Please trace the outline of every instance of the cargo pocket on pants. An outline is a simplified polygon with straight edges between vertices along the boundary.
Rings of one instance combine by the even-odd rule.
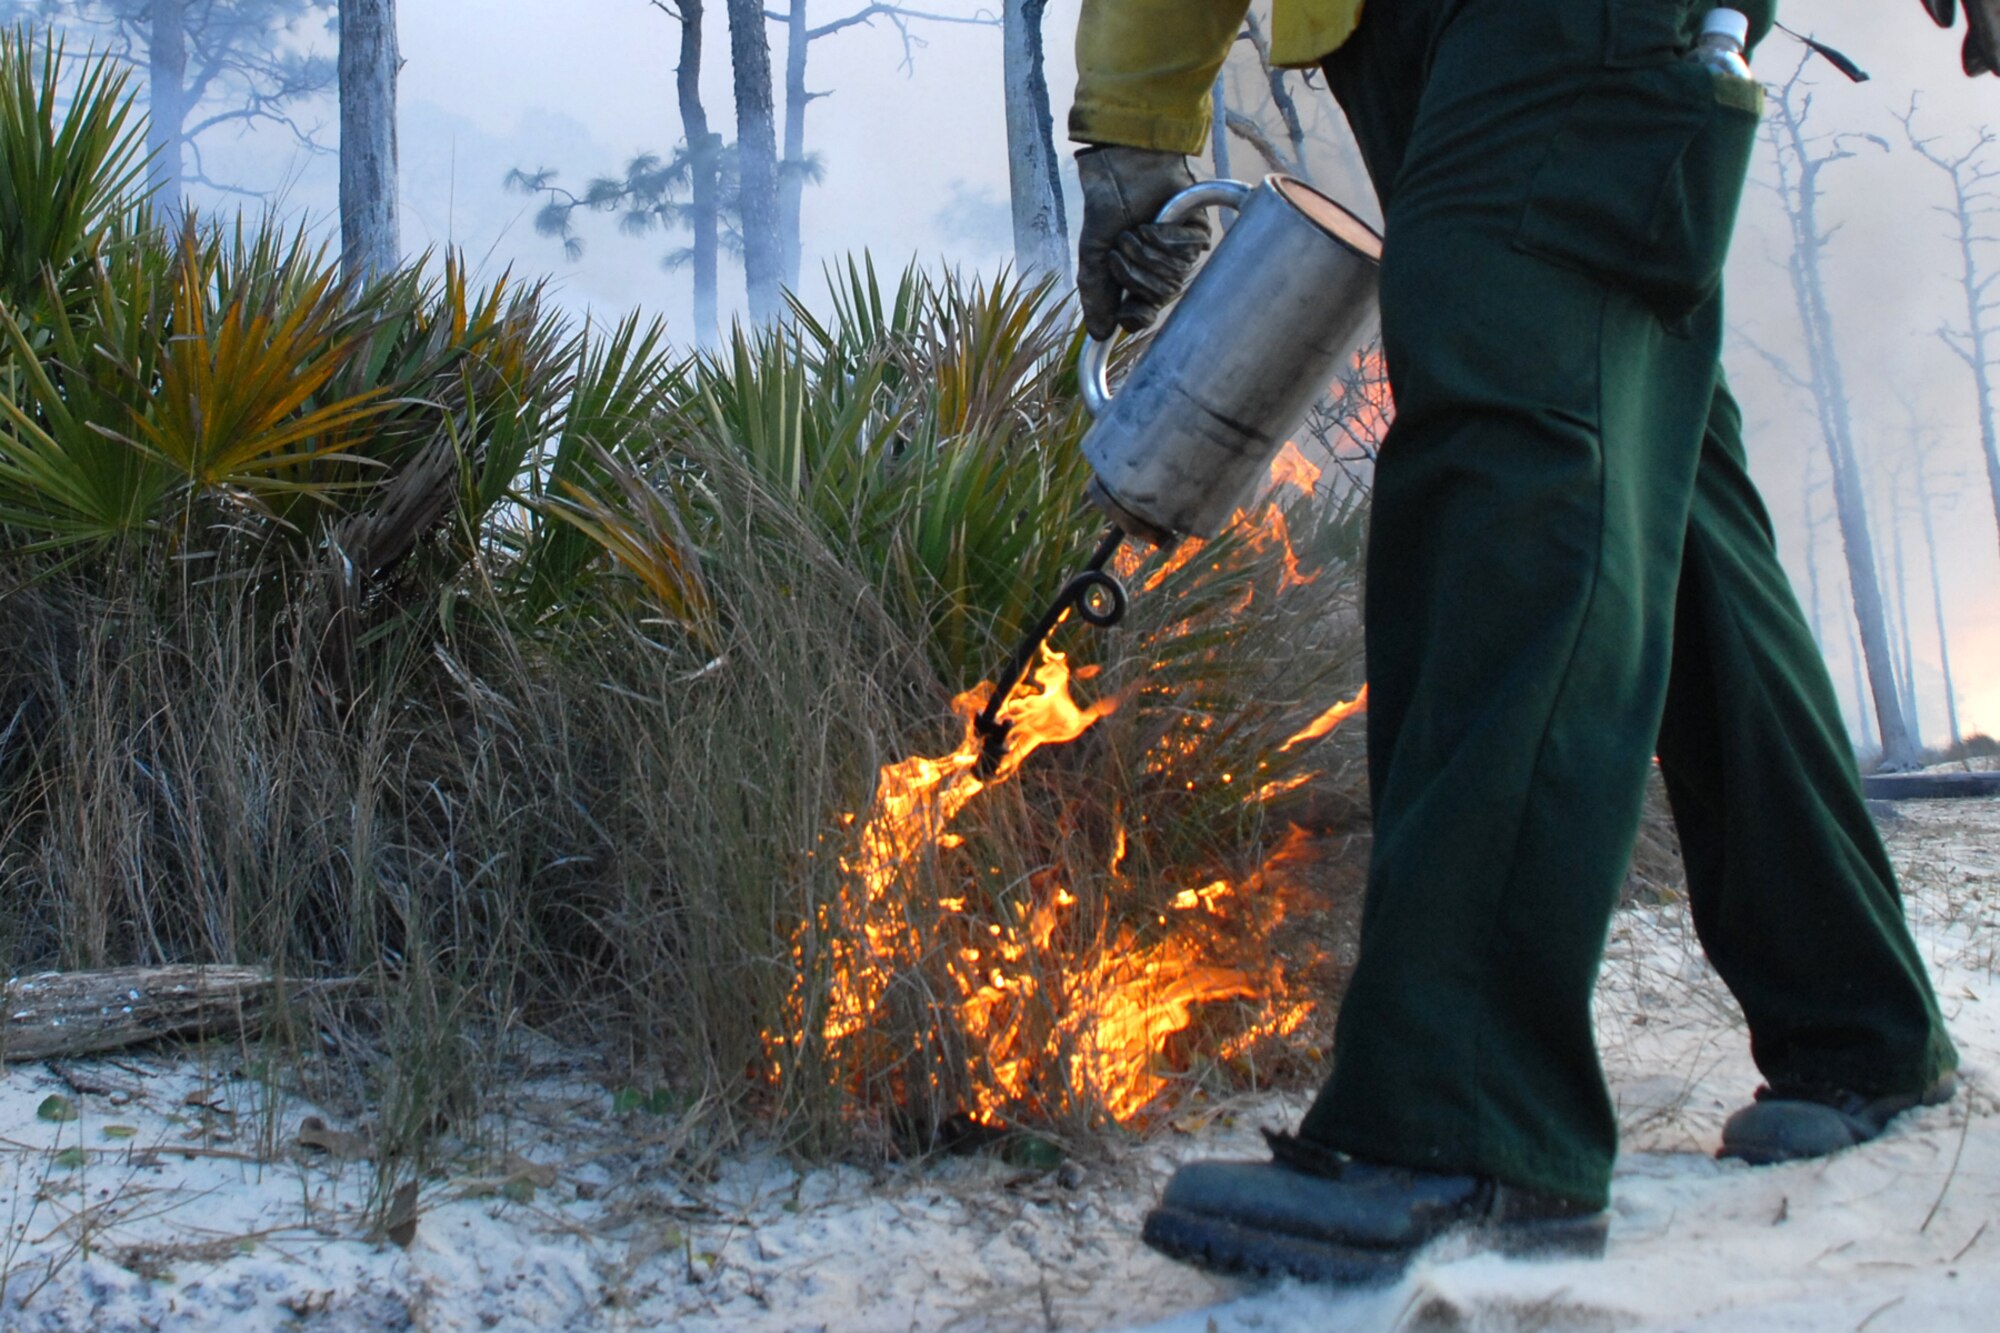
[[[1602,85],[1578,98],[1532,179],[1515,243],[1518,248],[1565,265],[1638,297],[1670,324],[1681,320],[1717,292],[1762,110],[1762,86],[1679,60],[1610,74]]]

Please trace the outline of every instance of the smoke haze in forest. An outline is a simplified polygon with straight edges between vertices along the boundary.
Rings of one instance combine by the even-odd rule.
[[[1940,173],[1913,155],[1896,118],[1922,90],[1916,124],[1949,153],[1966,145],[1980,124],[2000,124],[2000,79],[1964,80],[1958,69],[1959,31],[1936,31],[1916,0],[1826,0],[1789,6],[1785,20],[1846,52],[1875,77],[1858,87],[1816,60],[1810,133],[1849,135],[1853,157],[1826,169],[1823,212],[1840,227],[1826,255],[1838,346],[1846,369],[1885,588],[1893,605],[1907,594],[1924,742],[1945,740],[1944,700],[1925,544],[1908,490],[1896,508],[1894,477],[1908,478],[1913,437],[1927,439],[1960,730],[2000,733],[2000,542],[1981,464],[1970,376],[1933,333],[1961,316]],[[574,261],[532,225],[539,201],[503,187],[508,170],[550,168],[573,190],[644,151],[670,153],[681,135],[674,85],[678,27],[646,0],[433,0],[402,6],[401,152],[404,247],[460,246],[485,274],[550,275],[564,304],[610,315],[638,304],[689,327],[689,275],[660,264],[680,238],[622,236],[611,217],[578,215],[584,253]],[[909,45],[892,23],[853,27],[812,46],[809,149],[822,160],[825,178],[804,195],[802,295],[817,299],[821,264],[867,248],[887,271],[916,258],[990,273],[1011,259],[999,29],[914,22]],[[1729,368],[1751,431],[1753,459],[1802,598],[1808,597],[1806,479],[1820,438],[1812,402],[1777,375],[1757,349],[1784,360],[1799,356],[1798,324],[1786,271],[1787,228],[1770,190],[1772,152],[1760,145],[1731,265]],[[335,162],[269,130],[210,145],[207,171],[335,235]],[[1817,539],[1820,621],[1850,725],[1861,734],[1837,530],[1826,522]],[[1330,102],[1293,84],[1313,138],[1307,161],[1321,184],[1372,212]],[[1046,22],[1049,84],[1059,138],[1074,78],[1071,45],[1078,0],[1050,0]],[[703,86],[712,124],[731,138],[728,38],[721,6],[711,3]],[[1241,45],[1231,66],[1232,92],[1252,114],[1269,117],[1253,58]],[[1757,52],[1758,74],[1768,82],[1786,79],[1805,48],[1778,33]],[[742,270],[725,259],[721,294],[725,319],[743,309]],[[298,117],[332,147],[337,123],[330,97]],[[815,23],[861,7],[861,0],[813,0]],[[1262,169],[1249,144],[1231,143],[1235,175]],[[936,0],[925,8],[967,16],[990,11],[954,0]],[[242,196],[195,191],[204,207],[234,208]],[[1904,547],[1905,589],[1890,562],[1897,531]],[[774,62],[782,69],[783,26],[771,25]]]

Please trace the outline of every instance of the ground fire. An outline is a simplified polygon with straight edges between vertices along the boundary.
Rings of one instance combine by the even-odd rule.
[[[1083,1098],[1122,1121],[1142,1119],[1162,1102],[1173,1075],[1171,1046],[1205,1007],[1233,1001],[1228,1029],[1214,1033],[1207,1054],[1224,1061],[1301,1027],[1315,1007],[1267,945],[1287,909],[1273,882],[1303,857],[1310,839],[1294,828],[1257,871],[1237,881],[1218,879],[1181,888],[1148,922],[1123,919],[1115,911],[1086,915],[1070,886],[1032,875],[1026,892],[996,904],[975,894],[947,894],[915,911],[912,899],[924,868],[965,845],[953,822],[983,790],[1011,779],[1035,750],[1072,741],[1120,706],[1115,695],[1079,705],[1070,687],[1095,675],[1044,644],[1037,667],[1000,709],[1007,745],[997,767],[981,771],[981,737],[972,722],[988,700],[986,683],[953,701],[965,728],[958,748],[940,757],[913,756],[880,769],[870,810],[851,823],[838,901],[824,906],[810,928],[827,966],[824,999],[808,1003],[803,977],[790,1015],[803,1032],[816,1028],[837,1068],[872,1062],[923,1066],[911,1053],[879,1049],[875,1027],[899,979],[919,972],[934,980],[926,999],[948,1014],[965,1041],[968,1092],[959,1112],[993,1126],[1022,1111],[1055,1114]],[[1281,544],[1280,591],[1316,577],[1301,569],[1280,504],[1266,500],[1254,514],[1239,512],[1233,529],[1253,546]],[[1311,494],[1320,470],[1289,443],[1271,468],[1271,482]],[[1316,741],[1365,707],[1365,690],[1301,726],[1282,750]],[[1173,571],[1200,557],[1203,543],[1190,538],[1146,577],[1140,590],[1154,592]],[[1249,801],[1269,801],[1311,779],[1308,771],[1275,783],[1243,783]],[[1126,829],[1116,827],[1106,871],[1117,886],[1126,849]],[[1181,740],[1170,733],[1159,741],[1161,767]],[[775,1060],[796,1047],[792,1041],[771,1039]],[[804,933],[795,949],[804,971]]]

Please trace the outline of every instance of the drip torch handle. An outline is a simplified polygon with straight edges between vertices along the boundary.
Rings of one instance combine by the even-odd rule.
[[[1235,180],[1213,180],[1198,183],[1173,195],[1162,208],[1154,222],[1162,224],[1174,223],[1205,207],[1225,207],[1239,211],[1257,187]],[[1112,341],[1087,337],[1079,353],[1078,370],[1082,398],[1091,417],[1100,417],[1109,408],[1113,395],[1108,378],[1108,363]]]
[[[1122,529],[1114,525],[1107,530],[1084,568],[1068,581],[1052,603],[1019,644],[999,674],[988,701],[974,721],[974,728],[983,738],[982,768],[996,769],[1004,750],[1007,725],[999,722],[999,713],[1020,683],[1041,645],[1072,606],[1078,606],[1089,590],[1107,583],[1117,589],[1117,581],[1102,572],[1127,536]],[[1115,612],[1108,616],[1086,616],[1095,624],[1108,627],[1123,614],[1123,591],[1119,588]]]

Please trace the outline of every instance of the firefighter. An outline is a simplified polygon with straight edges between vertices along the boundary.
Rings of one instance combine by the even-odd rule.
[[[1723,1129],[1721,1155],[1762,1163],[1818,1156],[1871,1139],[1900,1111],[1950,1097],[1956,1058],[1869,813],[1829,679],[1777,559],[1770,523],[1748,476],[1738,409],[1720,370],[1720,274],[1762,106],[1762,87],[1686,58],[1712,0],[1274,0],[1271,59],[1320,67],[1351,125],[1383,209],[1382,340],[1397,410],[1375,472],[1366,595],[1369,771],[1375,831],[1357,966],[1340,1012],[1331,1076],[1295,1134],[1270,1134],[1271,1161],[1193,1163],[1176,1172],[1145,1226],[1146,1241],[1168,1255],[1218,1269],[1357,1283],[1392,1278],[1429,1239],[1457,1230],[1506,1253],[1600,1253],[1617,1127],[1592,1038],[1592,989],[1657,755],[1685,853],[1692,918],[1705,951],[1742,1006],[1764,1087]],[[1207,93],[1244,17],[1245,0],[1083,0],[1072,116],[1085,207],[1077,279],[1087,327],[1098,338],[1148,323],[1205,245],[1204,224],[1152,225],[1211,126]],[[1772,0],[1743,0],[1753,45],[1770,28]]]

